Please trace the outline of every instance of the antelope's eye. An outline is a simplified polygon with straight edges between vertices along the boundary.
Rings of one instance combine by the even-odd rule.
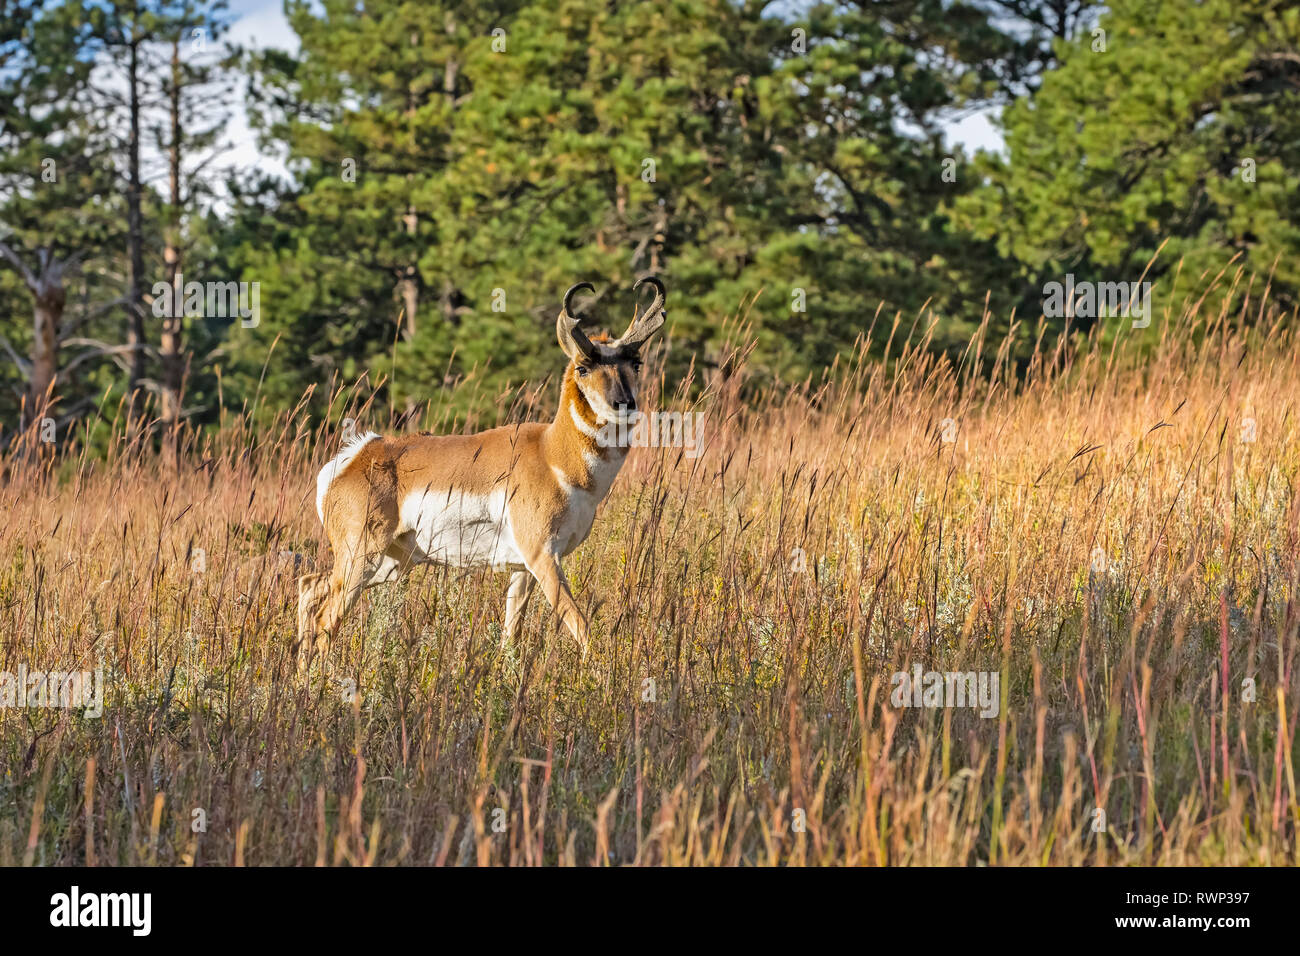
[[[643,363],[639,358],[632,360],[632,366],[634,371],[639,373],[641,371]]]
[[[587,376],[590,371],[589,367],[585,365],[578,365],[576,368],[576,372],[578,376],[583,377]]]

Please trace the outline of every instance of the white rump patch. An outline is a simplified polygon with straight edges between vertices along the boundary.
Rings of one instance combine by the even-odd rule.
[[[323,504],[328,488],[334,479],[356,456],[371,440],[380,438],[379,434],[372,432],[367,432],[361,435],[353,437],[346,441],[338,454],[324,466],[318,476],[316,504],[318,513],[323,524]]]

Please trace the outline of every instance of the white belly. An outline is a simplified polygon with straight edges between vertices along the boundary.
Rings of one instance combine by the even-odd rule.
[[[410,493],[402,503],[400,510],[400,531],[412,534],[419,560],[442,563],[458,567],[493,566],[500,568],[523,566],[507,514],[506,493],[503,489],[486,495],[478,495],[455,491],[420,491]]]

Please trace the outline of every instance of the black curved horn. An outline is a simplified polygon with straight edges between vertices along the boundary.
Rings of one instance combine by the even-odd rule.
[[[666,318],[664,310],[666,291],[664,286],[657,276],[649,275],[638,280],[633,287],[634,293],[644,284],[648,284],[655,289],[655,297],[646,311],[636,318],[620,340],[621,345],[634,348],[640,346],[662,327]]]

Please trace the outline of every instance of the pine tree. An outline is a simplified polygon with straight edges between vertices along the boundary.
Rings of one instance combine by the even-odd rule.
[[[167,68],[161,86],[164,101],[162,121],[154,129],[155,149],[166,157],[166,196],[163,259],[163,281],[172,288],[173,309],[162,317],[159,344],[161,371],[159,383],[161,417],[167,445],[174,460],[183,416],[182,400],[186,374],[190,363],[184,340],[184,309],[176,307],[182,300],[185,251],[194,237],[185,227],[198,215],[198,204],[211,189],[206,177],[207,166],[221,153],[220,135],[228,112],[223,104],[230,91],[223,48],[218,42],[227,28],[224,2],[200,3],[185,0],[168,10],[170,39],[164,37],[162,48]]]
[[[1027,29],[1004,29],[1000,5],[954,6],[931,0],[886,4],[818,4],[802,16],[727,0],[683,0],[660,9],[587,0],[421,7],[389,3],[290,7],[300,55],[265,54],[256,63],[260,126],[268,142],[285,142],[295,179],[279,209],[256,203],[238,214],[240,232],[253,236],[241,256],[247,278],[260,280],[276,320],[240,343],[247,376],[277,405],[291,404],[306,382],[384,380],[383,398],[406,410],[469,375],[490,400],[555,371],[552,325],[563,289],[582,278],[599,283],[598,315],[615,328],[632,317],[632,281],[652,271],[668,281],[676,363],[717,364],[728,320],[746,309],[760,336],[753,368],[791,378],[827,366],[871,325],[878,306],[914,314],[927,302],[939,319],[942,344],[960,343],[981,317],[987,289],[997,290],[992,310],[1005,313],[1001,276],[1012,270],[990,239],[973,237],[948,214],[950,203],[981,185],[963,155],[945,146],[944,122],[1031,85],[1052,54],[1045,44],[1051,29],[1068,29],[1089,5],[1016,3],[1013,15],[1034,18]],[[259,375],[272,340],[274,376]]]
[[[97,270],[91,268],[117,236],[118,210],[108,175],[107,133],[88,93],[91,63],[79,54],[92,35],[87,9],[78,3],[5,0],[0,22],[0,262],[12,269],[28,302],[30,323],[25,331],[16,325],[7,330],[27,346],[25,358],[6,335],[1,343],[24,382],[18,399],[24,428],[54,412],[74,369],[102,356],[119,354],[117,348],[81,335],[110,300]],[[56,410],[71,416],[83,405],[64,402]],[[86,349],[66,359],[63,350],[82,347]]]
[[[1300,10],[1279,0],[1213,1],[1191,5],[1154,5],[1136,0],[1119,0],[1091,31],[1060,47],[1061,63],[1032,98],[1014,104],[1006,113],[1008,159],[986,158],[982,167],[991,187],[969,198],[961,209],[973,224],[1028,267],[1030,301],[1036,300],[1043,278],[1074,274],[1078,280],[1154,280],[1179,269],[1198,293],[1233,257],[1246,274],[1272,278],[1271,299],[1288,308],[1300,302],[1300,204],[1300,56]]]

